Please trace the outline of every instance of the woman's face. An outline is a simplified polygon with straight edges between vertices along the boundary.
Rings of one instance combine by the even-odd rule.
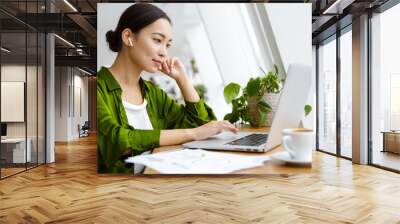
[[[167,57],[167,50],[170,46],[172,39],[172,28],[170,23],[166,19],[160,18],[151,24],[145,27],[136,34],[131,35],[133,47],[128,46],[129,55],[132,61],[142,69],[145,71],[153,73],[158,71],[161,64]]]

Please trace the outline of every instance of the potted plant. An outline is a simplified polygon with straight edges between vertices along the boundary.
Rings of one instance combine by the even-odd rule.
[[[247,102],[247,106],[248,114],[249,118],[248,119],[252,127],[257,127],[266,126],[268,122],[268,118],[267,116],[272,110],[271,106],[267,100],[265,100],[264,95],[267,90],[268,86],[267,86],[265,81],[265,77],[259,77],[254,79],[252,78],[248,81],[247,85],[244,90],[244,95]]]
[[[278,74],[278,70],[276,65],[274,65],[274,71],[266,73],[262,70],[265,76],[250,79],[244,89],[243,87],[242,95],[238,98],[240,91],[240,85],[236,83],[229,83],[224,89],[224,95],[226,102],[232,104],[232,112],[225,115],[224,119],[234,123],[240,120],[244,123],[250,123],[254,127],[266,126],[271,123],[272,115],[269,116],[273,110],[265,94],[275,94],[280,92],[281,88],[281,80]]]
[[[274,70],[267,73],[260,67],[260,68],[264,74],[263,78],[262,79],[262,85],[264,88],[264,97],[263,95],[264,100],[268,102],[269,103],[271,107],[271,111],[267,114],[267,126],[271,126],[272,122],[273,119],[279,104],[280,93],[282,88],[282,84],[284,80],[281,78],[278,72],[278,69],[276,65],[274,65]]]
[[[232,123],[235,123],[240,120],[243,123],[250,123],[254,127],[265,126],[267,117],[267,114],[271,109],[270,105],[262,98],[263,94],[264,93],[260,92],[261,78],[251,78],[242,92],[242,96],[239,96],[240,89],[240,85],[235,83],[231,83],[227,85],[224,89],[224,95],[226,102],[231,103],[232,105],[232,112],[225,115],[224,120],[228,120]]]
[[[267,73],[260,67],[261,70],[265,76],[250,79],[242,92],[242,96],[238,97],[241,88],[239,84],[231,83],[224,88],[224,94],[226,102],[232,104],[232,112],[227,114],[224,119],[234,123],[240,120],[244,123],[249,123],[255,127],[266,126],[271,125],[274,114],[278,106],[280,93],[283,80],[280,77],[278,73],[278,69],[276,65],[274,65],[274,70]]]

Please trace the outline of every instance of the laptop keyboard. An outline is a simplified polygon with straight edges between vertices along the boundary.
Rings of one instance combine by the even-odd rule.
[[[268,136],[268,134],[250,134],[250,135],[240,138],[231,142],[227,143],[229,145],[250,146],[258,146],[263,144],[267,142],[266,141]]]

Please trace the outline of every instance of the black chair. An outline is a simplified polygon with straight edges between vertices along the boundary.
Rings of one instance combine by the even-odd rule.
[[[89,136],[89,132],[90,126],[89,121],[85,121],[84,125],[80,126],[78,123],[78,126],[79,138],[84,137],[85,137]]]

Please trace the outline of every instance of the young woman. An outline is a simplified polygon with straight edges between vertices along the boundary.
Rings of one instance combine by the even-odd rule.
[[[177,57],[168,57],[167,50],[170,46],[172,41],[172,30],[170,18],[161,10],[152,4],[138,3],[127,8],[121,16],[117,28],[113,31],[108,31],[106,37],[110,49],[118,54],[116,59],[110,68],[102,67],[98,73],[97,80],[97,105],[98,133],[97,137],[98,151],[98,171],[112,173],[137,173],[142,171],[143,167],[133,166],[124,162],[127,157],[147,151],[155,147],[161,146],[181,144],[188,141],[205,139],[222,131],[227,130],[235,133],[239,130],[227,121],[217,121],[212,109],[200,98],[186,74],[184,66]],[[152,73],[160,71],[175,80],[181,91],[185,101],[185,105],[180,104],[168,97],[166,93],[152,83],[145,81],[140,77],[143,70]]]

